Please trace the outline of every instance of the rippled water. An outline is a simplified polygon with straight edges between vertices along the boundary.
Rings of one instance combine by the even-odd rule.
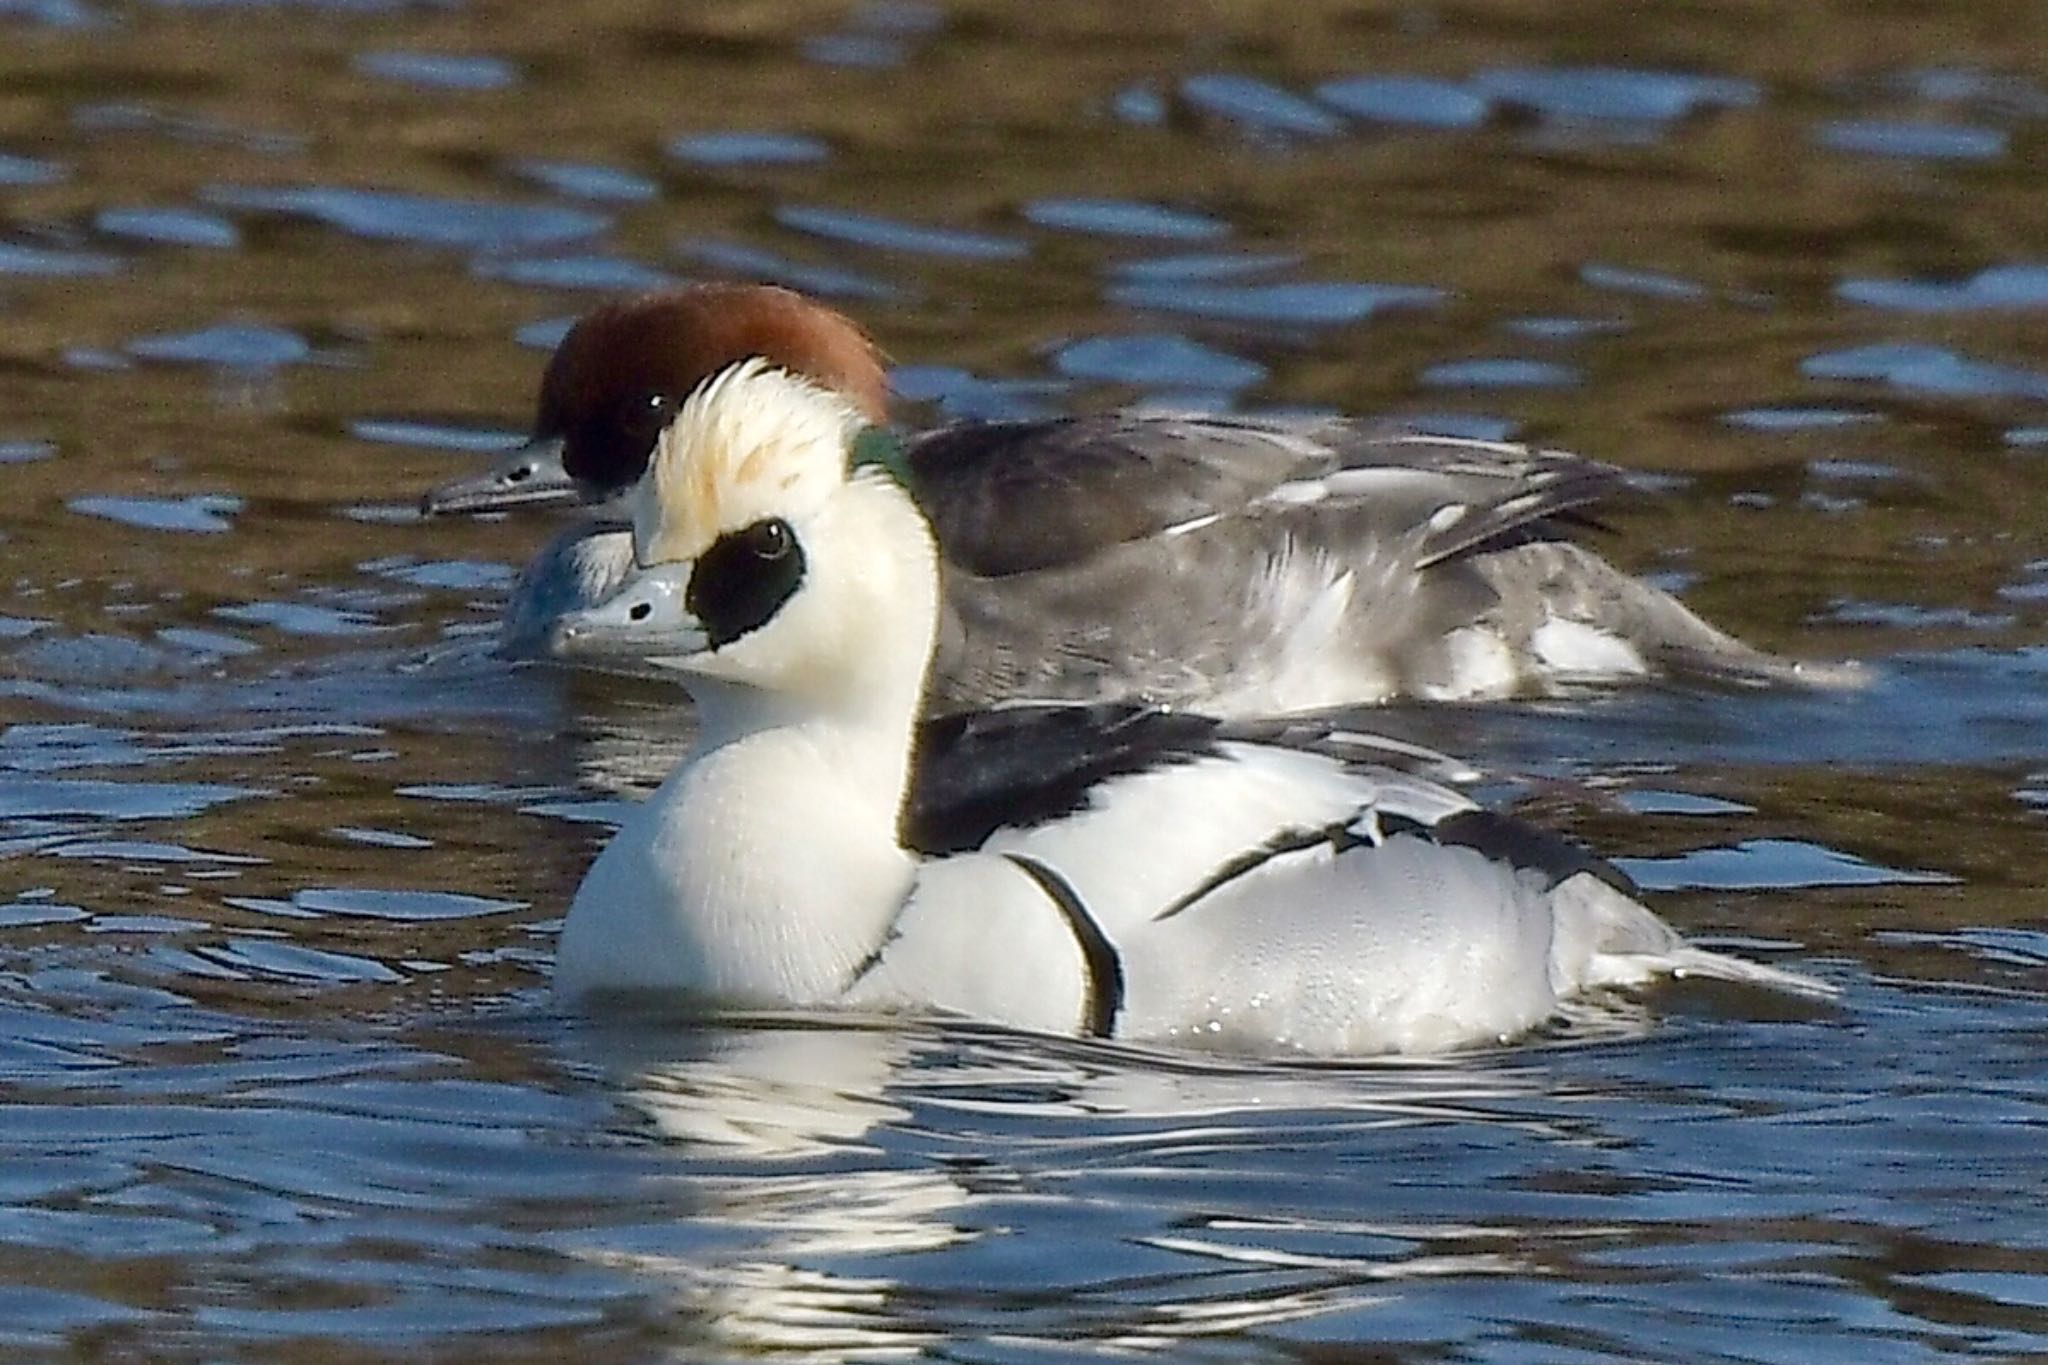
[[[2048,26],[2033,4],[1701,3],[1682,7],[1015,4],[415,5],[383,0],[0,0],[0,721],[0,1354],[14,1360],[1043,1359],[1111,1352],[1193,1360],[1901,1360],[2048,1354],[2048,916],[2041,901],[2048,797],[2048,198]],[[1524,807],[1617,855],[1689,932],[1818,969],[1847,993],[1825,1010],[1696,986],[1604,1006],[1522,1046],[1436,1062],[1312,1067],[1223,1063],[938,1025],[566,1020],[545,1002],[554,930],[590,852],[689,721],[659,689],[504,666],[487,656],[492,611],[544,528],[522,520],[419,525],[412,498],[517,436],[545,348],[602,293],[708,276],[779,279],[839,300],[889,347],[910,418],[1147,403],[1392,412],[1579,449],[1637,469],[1645,497],[1613,512],[1601,548],[1764,645],[1874,662],[1879,682],[1854,698],[1651,691],[1374,718],[1523,778]]]

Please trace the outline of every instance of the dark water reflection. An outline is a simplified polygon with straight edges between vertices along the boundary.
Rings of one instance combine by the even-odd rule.
[[[2048,18],[2033,4],[1400,7],[750,3],[718,6],[0,1],[0,847],[0,1354],[13,1360],[1041,1359],[1129,1351],[1181,1359],[1896,1360],[2048,1354],[2041,1142],[2048,975],[2041,833],[2048,814],[2048,357],[2040,154],[2048,131]],[[543,528],[519,521],[418,525],[414,496],[518,435],[542,354],[605,292],[722,275],[780,280],[842,301],[888,346],[910,418],[1046,412],[1124,402],[1407,413],[1453,431],[1555,442],[1630,465],[1645,496],[1615,513],[1601,547],[1761,644],[1872,661],[1876,684],[1850,698],[1677,691],[1390,713],[1373,721],[1515,774],[1514,798],[1626,860],[1670,918],[1706,938],[1804,962],[1847,988],[1827,1011],[1695,987],[1597,1007],[1527,1046],[1426,1064],[1313,1067],[1210,1063],[953,1027],[787,1020],[589,1025],[548,1014],[543,987],[559,913],[621,800],[658,773],[689,720],[656,688],[508,669],[487,657],[491,614]]]

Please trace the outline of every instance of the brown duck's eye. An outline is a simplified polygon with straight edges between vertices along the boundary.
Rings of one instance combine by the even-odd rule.
[[[623,428],[641,433],[644,438],[651,442],[674,416],[679,404],[664,393],[649,393],[636,400],[628,401],[617,413],[616,420],[620,422]]]

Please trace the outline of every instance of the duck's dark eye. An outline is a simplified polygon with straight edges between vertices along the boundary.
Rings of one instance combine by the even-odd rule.
[[[624,396],[599,404],[585,404],[564,415],[560,430],[563,441],[562,461],[565,472],[585,487],[588,494],[618,492],[628,487],[643,474],[658,438],[680,409],[681,400],[667,393],[652,391]]]
[[[746,548],[759,560],[770,562],[781,560],[795,549],[795,541],[788,524],[777,518],[756,523],[741,532]]]
[[[762,520],[721,536],[696,561],[685,596],[686,608],[703,624],[711,646],[718,648],[766,624],[798,589],[805,573],[805,556],[790,525],[780,518]]]
[[[678,406],[675,400],[663,393],[651,393],[644,396],[636,408],[629,408],[629,423],[639,429],[650,444],[675,416]]]
[[[673,418],[679,404],[665,393],[653,392],[628,400],[615,410],[614,418],[629,440],[650,445]]]

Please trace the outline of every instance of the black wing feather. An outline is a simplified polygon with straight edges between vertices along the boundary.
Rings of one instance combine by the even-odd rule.
[[[899,828],[906,847],[930,857],[978,848],[996,829],[1036,826],[1085,807],[1092,788],[1112,778],[1210,756],[1216,752],[1218,722],[1205,717],[1126,704],[1025,705],[954,714],[925,721],[918,730],[909,792]]]
[[[1580,873],[1590,874],[1633,899],[1641,894],[1640,889],[1626,873],[1568,837],[1482,807],[1453,815],[1437,823],[1432,833],[1439,843],[1471,848],[1518,869],[1539,871],[1550,888]]]

